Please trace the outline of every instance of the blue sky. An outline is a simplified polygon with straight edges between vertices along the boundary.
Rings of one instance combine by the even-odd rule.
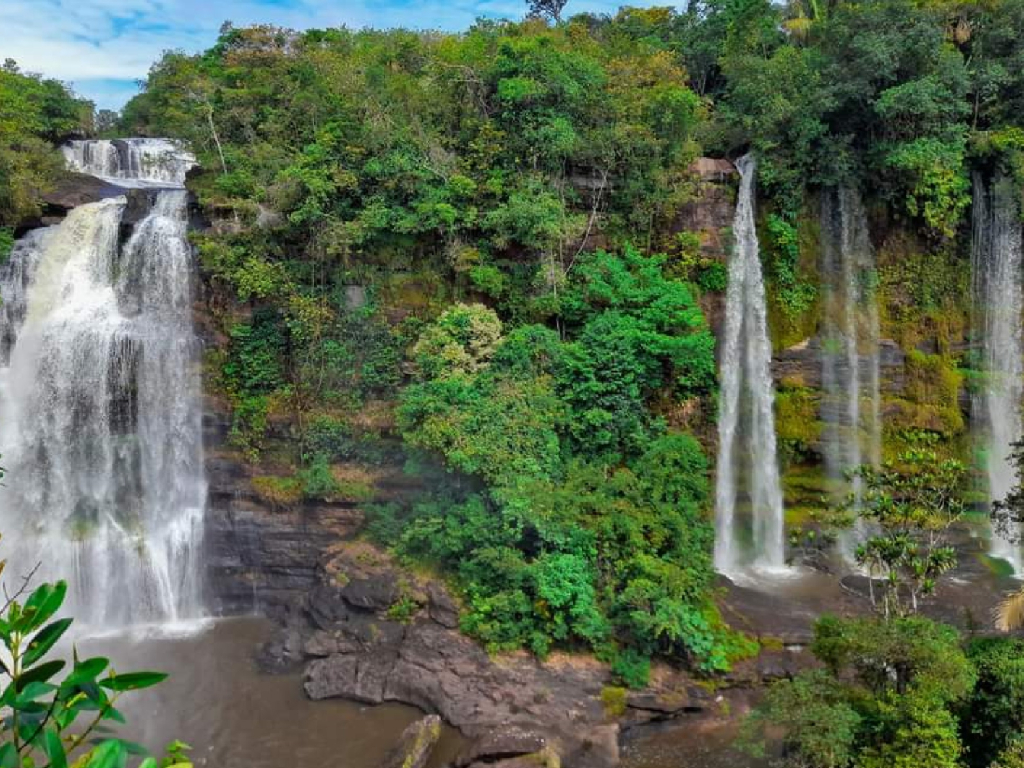
[[[467,27],[477,17],[521,18],[526,0],[299,0],[0,0],[0,59],[13,58],[24,70],[41,73],[72,83],[77,92],[96,101],[100,107],[118,108],[137,91],[134,81],[144,78],[151,63],[165,50],[199,51],[212,44],[223,21],[229,20],[238,25],[260,22],[300,29],[345,25],[356,28],[397,26],[457,30]],[[623,0],[569,0],[567,12],[614,12]],[[633,5],[651,4],[634,0]]]

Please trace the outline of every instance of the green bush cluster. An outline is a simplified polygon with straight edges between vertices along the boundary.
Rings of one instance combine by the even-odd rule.
[[[70,136],[88,133],[93,128],[93,104],[74,95],[66,84],[56,80],[22,72],[13,60],[7,58],[0,67],[0,263],[10,250],[9,229],[39,214],[41,210],[41,194],[51,188],[63,171],[63,159],[53,145]]]
[[[379,510],[372,530],[410,558],[428,561],[453,574],[466,599],[462,628],[496,650],[525,647],[544,655],[555,645],[590,648],[613,663],[614,672],[626,685],[642,685],[652,656],[676,657],[708,671],[726,669],[732,657],[749,649],[727,631],[710,599],[712,529],[707,518],[707,463],[698,442],[688,435],[668,433],[651,411],[651,401],[666,394],[681,400],[710,393],[714,383],[713,345],[702,315],[686,285],[665,276],[665,259],[627,249],[621,254],[600,252],[582,257],[558,299],[559,333],[544,326],[526,325],[507,330],[493,311],[479,305],[453,307],[424,330],[411,352],[418,378],[401,393],[398,424],[408,444],[436,456],[449,471],[468,478],[444,495],[404,510]]]
[[[824,666],[771,687],[767,699],[747,725],[747,736],[754,751],[762,751],[771,738],[764,740],[768,733],[781,734],[783,758],[779,764],[804,768],[920,766],[928,768],[958,768],[964,755],[957,714],[969,697],[977,675],[961,646],[955,629],[918,616],[893,620],[824,618],[817,624],[813,652]]]
[[[745,726],[745,743],[756,753],[781,754],[780,765],[807,768],[879,768],[893,766],[919,766],[923,768],[1012,768],[1019,765],[1024,749],[1020,731],[1024,725],[1024,644],[1017,638],[990,638],[973,640],[964,645],[955,629],[921,617],[909,617],[890,622],[877,619],[839,619],[827,617],[817,623],[813,652],[823,666],[772,686],[764,703]]]

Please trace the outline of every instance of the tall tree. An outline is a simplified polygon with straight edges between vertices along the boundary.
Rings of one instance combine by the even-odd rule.
[[[567,0],[529,0],[529,16],[541,18],[549,18],[557,23],[561,21],[561,15],[563,10],[567,3]]]

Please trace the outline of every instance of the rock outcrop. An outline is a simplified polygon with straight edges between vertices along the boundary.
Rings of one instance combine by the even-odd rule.
[[[87,174],[72,172],[67,172],[58,179],[53,189],[43,194],[42,197],[47,215],[63,216],[71,209],[80,205],[97,202],[103,199],[125,194],[126,190],[118,185]]]
[[[441,718],[435,715],[428,715],[412,723],[404,730],[395,746],[380,764],[380,768],[424,768],[428,762],[441,734]]]
[[[225,407],[208,396],[204,420],[208,500],[205,522],[205,538],[208,602],[219,614],[252,613],[276,614],[288,606],[301,601],[306,593],[316,585],[318,563],[329,547],[353,536],[363,526],[364,516],[357,506],[349,503],[301,502],[278,509],[260,497],[252,484],[254,469],[225,447],[230,421]]]
[[[638,695],[611,686],[608,668],[590,657],[556,653],[543,662],[523,652],[493,657],[457,630],[459,606],[441,583],[401,571],[387,556],[361,541],[333,546],[320,564],[318,585],[289,614],[279,635],[264,650],[263,663],[276,667],[306,663],[305,690],[312,699],[340,697],[368,704],[400,701],[441,717],[470,740],[456,765],[560,765],[564,768],[610,768],[619,762],[619,733],[635,726],[706,709],[711,702],[707,694],[682,673],[665,668],[657,670],[652,688]]]

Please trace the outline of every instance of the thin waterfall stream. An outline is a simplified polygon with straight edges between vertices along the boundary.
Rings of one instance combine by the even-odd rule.
[[[847,473],[863,464],[879,464],[881,457],[879,318],[875,287],[875,259],[868,232],[866,215],[858,193],[854,189],[844,188],[827,192],[823,199],[822,215],[823,243],[822,276],[824,291],[824,312],[822,358],[824,443],[826,474],[840,494],[852,493],[854,506],[859,505],[860,485],[856,477],[847,485]]]
[[[729,263],[724,339],[720,357],[721,393],[719,421],[719,447],[716,481],[716,535],[714,561],[719,572],[732,573],[750,566],[775,569],[784,567],[784,510],[777,455],[773,407],[774,389],[771,373],[771,344],[768,330],[766,298],[755,223],[754,195],[755,159],[748,154],[737,162],[741,180],[733,228],[734,244]],[[749,502],[749,516],[739,514]]]
[[[998,177],[988,184],[977,174],[974,179],[972,234],[972,278],[974,298],[974,330],[979,349],[979,364],[984,376],[983,385],[975,397],[973,407],[974,427],[983,451],[989,500],[1002,500],[1015,484],[1014,471],[1008,460],[1012,443],[1021,437],[1021,405],[1024,394],[1024,330],[1022,326],[1024,307],[1024,276],[1022,272],[1022,232],[1019,192],[1009,178]],[[991,554],[1007,561],[1018,575],[1022,570],[1021,546],[1015,531],[1006,536],[994,530],[991,543]]]

